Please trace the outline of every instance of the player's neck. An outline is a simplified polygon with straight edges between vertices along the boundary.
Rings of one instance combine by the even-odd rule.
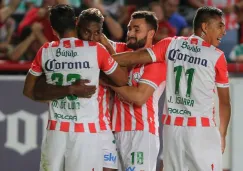
[[[147,41],[144,47],[144,48],[148,48],[152,47],[152,41]]]
[[[77,37],[76,31],[67,31],[69,32],[65,32],[63,36],[62,35],[61,40],[62,38],[66,38]]]

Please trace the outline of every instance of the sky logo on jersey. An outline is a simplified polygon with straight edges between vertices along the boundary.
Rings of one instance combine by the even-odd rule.
[[[125,169],[127,170],[125,171],[135,171],[135,167],[129,167]]]
[[[64,56],[65,57],[74,57],[78,56],[78,53],[72,50],[61,50],[61,48],[58,48],[56,51],[56,57]]]
[[[201,65],[205,67],[207,67],[207,62],[209,62],[205,59],[199,58],[201,57],[194,57],[187,54],[185,54],[181,53],[179,49],[175,50],[176,49],[172,49],[169,51],[168,58],[170,60],[176,62],[176,60],[182,60],[187,62],[192,63],[199,65]]]
[[[104,156],[104,161],[110,161],[114,163],[116,163],[116,156],[113,156],[112,153],[110,153],[105,155]]]
[[[44,67],[46,71],[53,71],[60,70],[77,69],[88,69],[90,68],[90,64],[89,61],[79,62],[59,62],[55,59],[50,59],[46,61]]]
[[[183,48],[185,48],[196,53],[200,52],[202,50],[197,46],[192,46],[194,45],[191,46],[187,43],[189,42],[184,41],[181,46],[181,48],[185,49]]]

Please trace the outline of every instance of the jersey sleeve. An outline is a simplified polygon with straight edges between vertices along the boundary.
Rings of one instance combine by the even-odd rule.
[[[215,67],[215,74],[216,72],[215,78],[216,86],[219,87],[223,87],[221,88],[228,87],[229,87],[229,82],[228,75],[227,64],[224,54],[222,54],[217,61]]]
[[[160,84],[164,81],[166,80],[166,66],[165,62],[161,62],[163,63],[154,63],[146,65],[145,64],[144,73],[141,78],[139,82],[139,83],[143,83],[147,84],[151,86],[155,89],[157,89]]]
[[[165,55],[168,47],[172,40],[172,37],[168,37],[168,38],[163,39],[157,43],[151,48],[147,48],[147,50],[151,57],[153,62],[163,62],[165,59]]]
[[[42,61],[43,49],[45,48],[46,44],[42,46],[38,51],[31,65],[31,67],[29,71],[32,75],[36,76],[40,76],[41,75],[43,71],[42,66]]]
[[[103,45],[99,44],[97,44],[97,52],[98,62],[99,68],[103,71],[108,75],[113,73],[116,69],[118,65],[118,63],[111,57],[109,53],[105,48]]]

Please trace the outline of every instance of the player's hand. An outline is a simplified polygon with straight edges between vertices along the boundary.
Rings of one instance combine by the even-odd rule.
[[[89,98],[94,94],[96,90],[96,86],[92,85],[86,85],[86,84],[91,82],[88,80],[81,80],[77,81],[73,84],[70,87],[70,93],[82,98]]]
[[[100,33],[100,38],[99,42],[106,47],[106,46],[110,44],[109,39],[102,33],[101,35]]]
[[[224,153],[226,145],[226,140],[225,136],[221,136],[221,147],[222,155]]]

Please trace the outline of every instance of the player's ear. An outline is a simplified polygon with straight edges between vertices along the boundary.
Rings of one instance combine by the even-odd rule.
[[[53,34],[57,37],[60,38],[58,33],[51,27],[52,29]]]
[[[154,32],[156,31],[152,29],[150,30],[149,30],[148,34],[148,38],[154,39],[152,38],[154,37],[156,32]]]
[[[203,24],[202,22],[201,28],[203,33],[206,34],[207,34],[207,31],[208,27],[206,22],[204,22]]]

